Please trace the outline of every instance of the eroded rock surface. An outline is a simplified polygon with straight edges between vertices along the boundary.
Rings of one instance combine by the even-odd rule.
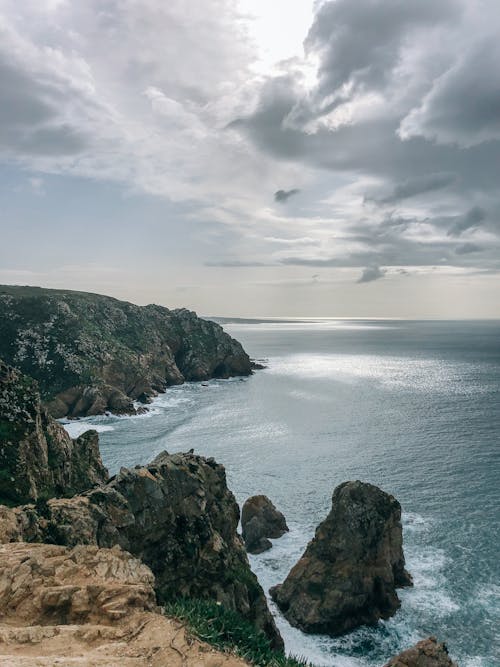
[[[53,499],[42,505],[16,508],[0,508],[0,539],[45,542],[67,545],[90,544],[107,547],[118,544],[148,565],[156,576],[156,589],[160,600],[179,596],[215,599],[228,608],[237,611],[266,633],[275,648],[282,648],[283,644],[258,581],[250,569],[244,546],[237,532],[239,509],[232,493],[228,490],[224,468],[213,460],[190,454],[173,454],[162,453],[148,466],[124,469],[106,485],[69,499]]]
[[[456,663],[452,661],[448,653],[448,649],[444,643],[439,643],[435,637],[430,637],[419,642],[414,646],[404,651],[387,662],[383,667],[457,667]]]
[[[411,585],[411,576],[406,572],[402,544],[401,507],[396,499],[375,486],[358,481],[342,483],[333,493],[332,508],[327,518],[318,526],[315,536],[300,559],[290,572],[284,583],[271,589],[272,596],[291,624],[307,632],[340,635],[362,624],[375,624],[379,619],[391,617],[401,605],[395,588]]]
[[[288,532],[288,527],[284,515],[278,511],[270,499],[264,495],[256,495],[247,499],[243,505],[241,518],[242,528],[242,534],[246,549],[249,553],[256,554],[260,553],[271,548],[272,544],[268,538],[276,539]]]
[[[0,360],[0,503],[24,503],[54,496],[72,495],[107,481],[108,476],[100,457],[97,432],[89,431],[73,441],[62,426],[49,416],[42,406],[37,383],[22,373],[10,367]]]
[[[52,415],[56,417],[94,415],[110,411],[116,413],[133,413],[135,399],[145,403],[168,386],[192,380],[248,375],[252,372],[252,363],[240,344],[223,331],[219,324],[199,318],[194,312],[183,309],[172,310],[155,305],[141,307],[109,297],[81,292],[24,287],[0,286],[0,358],[36,379]]]
[[[84,545],[73,549],[50,545],[16,543],[0,546],[0,664],[12,667],[50,667],[71,665],[77,667],[230,667],[246,667],[242,660],[215,651],[208,646],[187,636],[184,628],[177,622],[158,613],[153,586],[154,577],[150,569],[118,547],[108,550]]]

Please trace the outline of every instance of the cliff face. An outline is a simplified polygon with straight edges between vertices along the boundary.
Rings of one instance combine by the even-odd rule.
[[[168,386],[186,381],[249,374],[253,371],[251,361],[239,343],[224,332],[218,324],[197,317],[195,313],[184,309],[172,310],[154,305],[141,307],[109,297],[87,293],[26,287],[0,286],[0,355],[4,360],[37,380],[44,400],[54,417],[94,415],[109,411],[117,413],[134,413],[134,400],[145,402]]]
[[[357,481],[341,483],[334,491],[331,511],[325,520],[318,526],[315,536],[300,559],[290,572],[284,583],[271,589],[271,594],[291,624],[307,632],[340,635],[362,624],[375,624],[379,619],[391,617],[401,605],[395,588],[413,584],[410,575],[406,572],[402,544],[401,506],[395,498],[373,485]]]
[[[213,460],[189,454],[168,455],[164,453],[147,466],[123,470],[106,485],[70,499],[52,499],[42,506],[26,506],[12,509],[0,508],[0,541],[52,542],[69,546],[89,544],[107,547],[118,545],[140,559],[150,567],[156,578],[156,588],[159,600],[183,597],[215,599],[227,608],[238,612],[266,634],[275,648],[282,649],[283,643],[267,606],[263,591],[250,568],[241,539],[237,533],[239,509],[233,495],[227,488],[224,468]]]
[[[0,503],[15,504],[53,497],[72,495],[107,481],[107,473],[100,458],[97,433],[91,430],[75,440],[71,439],[63,428],[49,416],[41,404],[37,383],[0,360]]]

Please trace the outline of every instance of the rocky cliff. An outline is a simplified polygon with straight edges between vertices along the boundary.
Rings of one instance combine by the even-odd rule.
[[[334,490],[331,511],[325,520],[318,526],[315,536],[298,562],[291,570],[284,583],[271,589],[272,596],[291,624],[307,632],[337,635],[347,632],[362,624],[375,624],[379,619],[391,617],[400,606],[395,587],[411,585],[411,576],[406,572],[402,544],[401,506],[395,498],[375,486],[358,481],[343,483]]]
[[[250,569],[243,544],[237,532],[239,509],[233,495],[227,488],[224,468],[213,460],[190,454],[169,455],[164,453],[147,466],[123,470],[106,485],[69,499],[52,499],[42,504],[13,508],[0,507],[0,542],[21,541],[54,543],[69,546],[89,544],[107,547],[118,545],[140,559],[150,567],[156,578],[156,588],[159,600],[182,597],[215,599],[227,608],[238,612],[266,634],[275,648],[281,649],[283,644],[270,613],[261,587]]]
[[[184,309],[172,310],[155,305],[141,307],[109,297],[87,293],[26,287],[0,286],[0,355],[5,361],[38,381],[43,398],[54,417],[102,414],[107,411],[118,413],[134,413],[133,401],[149,402],[150,398],[170,385],[192,380],[203,380],[214,377],[225,378],[238,375],[249,375],[252,371],[251,361],[239,343],[226,334],[218,324],[197,317],[195,313]]]
[[[61,426],[47,414],[46,410],[42,407],[37,382],[0,361],[0,503],[15,504],[61,496],[70,496],[107,481],[107,473],[100,458],[97,433],[91,430],[73,441]]]
[[[0,546],[0,664],[11,667],[71,665],[75,667],[164,667],[168,665],[183,667],[245,667],[246,663],[232,655],[225,655],[190,637],[179,623],[162,615],[156,606],[153,575],[150,569],[119,548],[107,549],[85,546],[70,549],[58,546],[16,543]]]

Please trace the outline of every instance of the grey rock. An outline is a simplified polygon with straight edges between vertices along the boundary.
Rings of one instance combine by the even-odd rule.
[[[242,534],[246,548],[249,553],[256,554],[260,553],[271,548],[272,544],[268,538],[276,539],[280,537],[288,531],[288,527],[284,515],[276,509],[274,505],[268,497],[263,495],[257,495],[251,497],[245,501],[242,510]]]
[[[0,502],[11,504],[22,503],[60,496],[70,496],[107,481],[108,477],[99,453],[98,436],[95,431],[89,431],[76,439],[71,439],[63,427],[48,415],[42,405],[37,383],[0,360]]]

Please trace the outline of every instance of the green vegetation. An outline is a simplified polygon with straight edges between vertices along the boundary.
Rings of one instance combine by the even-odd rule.
[[[164,612],[167,616],[175,618],[186,624],[193,635],[220,650],[232,652],[251,663],[255,667],[314,667],[305,660],[273,651],[266,636],[253,625],[237,613],[226,608],[212,600],[203,600],[187,598],[180,598],[166,603],[164,607]]]

